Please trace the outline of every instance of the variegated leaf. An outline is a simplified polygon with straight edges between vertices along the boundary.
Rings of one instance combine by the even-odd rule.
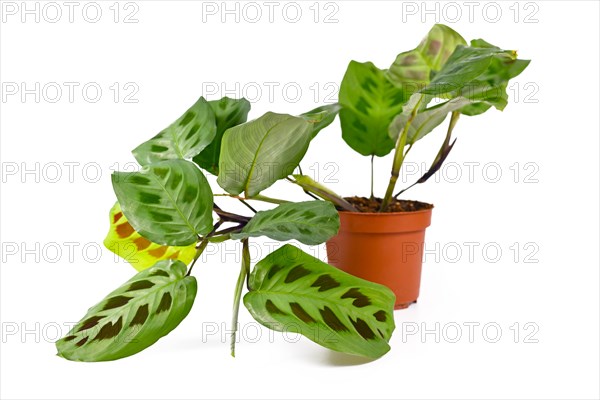
[[[64,337],[56,343],[58,355],[69,360],[93,362],[120,359],[137,353],[150,346],[177,327],[188,314],[193,304],[197,290],[196,278],[186,275],[186,265],[179,261],[164,260],[158,262],[152,267],[140,272],[90,309],[80,322]]]
[[[212,142],[203,150],[193,158],[194,162],[207,171],[218,176],[218,170],[220,151],[223,135],[226,130],[232,127],[246,122],[249,111],[251,106],[249,101],[245,99],[233,99],[224,97],[219,100],[213,101],[208,101],[215,114],[216,125],[217,129],[216,134]]]
[[[278,241],[296,240],[307,245],[315,245],[325,242],[337,233],[340,225],[338,212],[332,203],[325,201],[306,201],[308,202],[288,203],[282,204],[271,210],[257,212],[239,234],[232,234],[233,239],[242,239],[250,237],[265,236]]]
[[[143,166],[165,160],[176,159],[190,159],[199,153],[212,142],[217,130],[215,119],[215,115],[209,103],[202,97],[178,119],[168,127],[149,140],[143,143],[133,150],[132,152],[137,161]]]
[[[113,187],[123,212],[134,229],[147,239],[158,244],[180,246],[189,245],[198,241],[200,235],[208,233],[212,228],[213,221],[212,217],[213,201],[212,191],[205,177],[194,163],[183,160],[170,160],[148,165],[138,172],[131,173],[125,172],[115,172],[112,176]]]
[[[110,225],[108,234],[104,240],[104,244],[106,248],[127,261],[137,270],[141,271],[152,266],[158,261],[168,259],[177,259],[188,265],[191,262],[196,252],[194,244],[186,246],[167,246],[154,243],[143,237],[130,225],[127,219],[122,212],[119,204],[117,201],[110,211],[109,215]]]
[[[274,330],[296,332],[323,346],[337,351],[374,358],[382,356],[390,349],[388,342],[394,329],[393,309],[396,297],[387,287],[363,280],[343,272],[313,257],[290,245],[286,245],[261,260],[255,267],[249,280],[250,290],[244,297],[244,303],[254,318],[262,324]]]

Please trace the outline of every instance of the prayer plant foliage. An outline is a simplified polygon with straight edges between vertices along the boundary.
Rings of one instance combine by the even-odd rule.
[[[138,172],[114,172],[111,182],[118,201],[109,212],[110,230],[104,242],[107,248],[133,265],[140,272],[93,307],[73,329],[56,343],[59,355],[69,360],[102,361],[126,357],[147,348],[175,328],[188,315],[196,294],[196,279],[189,274],[209,242],[241,240],[242,261],[233,300],[231,352],[234,356],[239,303],[243,303],[256,321],[273,330],[297,332],[328,349],[373,358],[382,357],[390,348],[388,344],[394,329],[394,294],[386,287],[351,276],[287,244],[263,258],[252,268],[249,251],[249,239],[262,236],[281,241],[295,240],[309,246],[322,243],[335,235],[340,227],[337,209],[356,211],[352,205],[325,186],[302,174],[299,164],[315,136],[339,115],[344,142],[363,156],[384,156],[394,150],[392,173],[381,211],[390,203],[402,162],[413,145],[452,115],[446,136],[428,172],[414,184],[424,182],[438,170],[453,147],[452,132],[459,115],[479,115],[492,107],[501,110],[507,105],[506,88],[509,80],[522,72],[530,62],[517,59],[515,51],[503,50],[482,40],[466,41],[449,27],[436,24],[416,48],[399,54],[389,69],[381,70],[371,63],[351,62],[340,85],[339,104],[326,105],[297,116],[269,112],[247,123],[250,103],[244,99],[199,100],[169,126],[132,151],[141,168]],[[279,180],[291,181],[315,200],[295,202],[267,197],[260,193]],[[254,213],[251,217],[222,210],[216,203],[224,197],[236,198]],[[205,175],[216,175],[218,184],[226,193],[214,194]],[[248,200],[276,204],[272,209],[256,212]]]
[[[396,198],[408,188],[392,196],[403,161],[414,144],[432,131],[451,115],[449,127],[445,138],[429,169],[415,184],[423,183],[439,169],[453,146],[452,133],[460,114],[471,116],[484,113],[492,107],[502,111],[507,104],[506,90],[509,80],[520,74],[528,65],[530,61],[517,59],[516,51],[501,49],[481,39],[471,41],[469,45],[457,32],[446,26],[437,23],[415,49],[400,53],[388,69],[382,70],[370,63],[350,62],[341,84],[339,100],[341,108],[339,113],[343,138],[352,149],[364,156],[384,156],[394,150],[393,162],[390,180],[379,211],[385,212],[392,198]]]
[[[394,295],[388,288],[348,275],[288,244],[267,256],[252,269],[249,253],[249,239],[262,236],[281,241],[295,240],[308,245],[320,244],[335,235],[339,228],[339,217],[334,205],[328,201],[286,202],[261,196],[260,191],[294,172],[312,140],[320,130],[332,123],[339,109],[337,105],[321,107],[299,116],[269,113],[246,123],[250,106],[246,99],[210,101],[201,98],[171,125],[132,151],[141,166],[138,172],[115,172],[112,176],[112,185],[118,201],[109,211],[110,229],[105,241],[106,247],[129,262],[140,272],[90,309],[80,322],[63,338],[57,342],[58,354],[66,359],[80,361],[108,361],[130,356],[148,347],[174,329],[188,315],[196,296],[197,282],[190,272],[209,242],[240,240],[242,244],[242,264],[234,293],[232,326],[237,328],[237,317],[244,287],[249,287],[243,302],[257,322],[276,330],[298,332],[326,348],[376,359],[389,351],[388,342],[394,329],[393,313]],[[205,174],[216,174],[218,184],[231,196],[245,203],[248,199],[279,203],[272,209],[257,212],[251,217],[225,211],[218,206]],[[231,339],[231,354],[235,354],[235,331]],[[263,173],[268,166],[270,174]]]

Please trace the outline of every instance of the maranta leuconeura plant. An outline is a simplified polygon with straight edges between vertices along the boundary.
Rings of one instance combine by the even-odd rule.
[[[75,361],[106,361],[126,357],[142,351],[176,328],[192,309],[198,286],[192,270],[209,243],[241,240],[241,266],[233,297],[232,327],[237,328],[238,312],[241,302],[258,322],[272,330],[296,332],[321,345],[336,351],[378,359],[390,350],[389,342],[394,330],[394,294],[386,287],[351,276],[287,243],[252,265],[248,242],[258,237],[317,245],[335,236],[339,228],[338,210],[353,209],[345,199],[302,173],[299,166],[313,139],[339,115],[344,142],[361,155],[385,156],[395,149],[392,177],[382,207],[392,198],[398,172],[407,150],[451,115],[452,129],[459,115],[480,115],[492,107],[502,110],[507,104],[507,81],[522,72],[530,62],[517,59],[515,51],[503,50],[480,39],[468,43],[451,28],[436,24],[415,49],[400,53],[388,69],[381,70],[371,63],[350,62],[340,87],[339,103],[326,105],[297,116],[269,112],[248,122],[250,103],[244,99],[223,98],[209,102],[202,97],[170,125],[132,151],[141,168],[137,172],[114,172],[111,180],[117,201],[109,211],[110,228],[104,243],[107,248],[130,263],[139,272],[99,302],[56,344],[59,356]],[[260,193],[280,180],[296,186],[300,201],[290,201],[265,196]],[[453,146],[450,129],[428,173],[415,183],[422,183],[438,169]],[[249,208],[246,216],[220,208],[219,204],[224,197],[235,198]],[[257,212],[251,205],[252,200],[272,205],[271,209]],[[206,175],[215,175],[218,188],[210,185]],[[235,352],[235,328],[231,338],[231,354]]]

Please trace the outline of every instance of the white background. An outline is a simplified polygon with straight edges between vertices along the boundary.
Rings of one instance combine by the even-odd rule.
[[[294,10],[278,4],[270,23],[266,4],[258,2],[263,18],[252,24],[256,12],[239,3],[239,23],[232,14],[221,23],[222,3],[138,1],[131,6],[120,5],[116,24],[113,2],[98,2],[103,14],[96,24],[83,19],[81,2],[69,23],[68,8],[59,2],[63,19],[51,24],[56,11],[47,7],[37,23],[33,14],[21,22],[21,3],[16,15],[3,14],[0,45],[1,83],[25,83],[28,89],[54,82],[63,87],[63,97],[53,104],[52,83],[36,103],[35,95],[2,95],[1,114],[2,191],[1,198],[2,265],[1,270],[1,398],[194,398],[213,397],[288,398],[599,398],[598,121],[598,27],[599,5],[595,2],[477,2],[470,16],[467,3],[371,2],[298,3],[303,16],[293,24]],[[103,296],[135,273],[106,250],[96,256],[108,227],[108,211],[115,199],[110,184],[110,170],[134,161],[129,151],[173,121],[202,94],[213,100],[223,95],[254,97],[251,119],[269,110],[299,114],[327,101],[332,82],[339,83],[349,60],[368,61],[385,69],[401,51],[413,48],[435,22],[448,23],[467,39],[482,38],[534,61],[510,89],[511,102],[503,113],[494,110],[476,118],[461,118],[455,130],[458,140],[440,179],[412,189],[406,197],[435,203],[433,222],[428,231],[421,298],[416,306],[395,313],[397,328],[388,355],[371,363],[327,351],[305,339],[259,331],[244,307],[241,311],[242,337],[235,360],[229,354],[227,330],[238,264],[233,243],[212,252],[194,270],[200,286],[193,311],[177,330],[148,350],[122,361],[91,364],[69,362],[55,356],[54,340]],[[341,139],[337,121],[314,141],[302,165],[343,195],[368,195],[368,160],[351,151]],[[416,146],[408,162],[430,162],[445,135],[442,127]],[[376,161],[376,194],[382,195],[389,176],[391,158]],[[307,197],[290,184],[280,183],[264,194],[299,200]],[[104,90],[96,104],[83,97],[81,88],[94,82]],[[264,244],[253,249],[254,261],[268,252]],[[136,103],[125,102],[124,96],[137,86]],[[71,103],[65,81],[78,83]],[[116,103],[110,88],[116,81],[121,89]],[[220,205],[245,213],[236,203],[222,201]],[[136,23],[124,23],[124,17],[135,10]],[[231,91],[212,90],[223,83]],[[403,176],[404,186],[417,178]],[[323,247],[313,250],[324,259]],[[65,163],[73,163],[73,177]],[[459,327],[463,335],[453,343]],[[267,85],[275,86],[271,99]],[[89,20],[95,11],[87,8]]]

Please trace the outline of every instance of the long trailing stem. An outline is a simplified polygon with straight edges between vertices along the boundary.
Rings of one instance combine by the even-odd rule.
[[[440,168],[444,160],[452,146],[450,146],[450,140],[455,126],[460,116],[460,110],[452,112],[450,121],[444,141],[439,150],[428,172],[424,174],[421,178],[409,186],[400,191],[393,196],[396,200],[400,195],[416,185],[424,182]]]
[[[417,113],[421,102],[424,97],[422,94],[412,110],[409,118],[398,138],[396,145],[393,162],[390,180],[380,208],[379,212],[385,212],[392,198],[393,194],[400,170],[406,156],[412,147],[412,145],[405,151],[406,142],[409,128]]]
[[[238,319],[241,296],[245,281],[248,279],[250,268],[250,259],[248,239],[247,238],[242,240],[242,259],[240,271],[236,285],[234,295],[232,322],[231,351],[231,355],[235,358],[235,346],[237,338]]]

